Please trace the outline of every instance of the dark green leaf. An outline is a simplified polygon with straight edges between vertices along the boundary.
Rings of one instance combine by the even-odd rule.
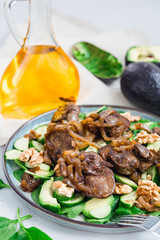
[[[59,213],[60,214],[67,214],[68,218],[72,218],[70,219],[75,218],[82,212],[82,211],[84,207],[85,203],[81,203],[81,204],[71,207],[65,207],[67,208],[63,207]]]
[[[5,188],[10,188],[10,186],[6,184],[0,179],[0,189]]]
[[[14,233],[15,235],[16,230],[16,226],[15,223],[12,223],[0,229],[0,239],[6,240],[10,239],[10,238]]]
[[[32,240],[28,234],[27,231],[26,232],[24,228],[20,226],[19,230],[16,232],[15,233],[9,240]]]
[[[78,42],[73,46],[72,51],[73,55],[75,58],[77,60],[93,74],[102,80],[114,79],[120,77],[122,73],[123,69],[122,65],[118,60],[118,59],[111,54],[87,42]]]
[[[21,179],[24,173],[24,169],[18,169],[13,172],[13,176],[15,177],[17,181],[21,182]]]
[[[155,212],[149,213],[149,214],[157,217],[160,216],[160,211]]]
[[[86,115],[85,113],[81,113],[80,111],[79,116],[80,121],[81,120],[85,119]]]
[[[117,209],[115,210],[116,214],[121,215],[125,215],[140,214],[144,214],[144,211],[143,211],[137,207],[136,206],[128,207],[124,206],[126,205],[122,205],[124,204],[120,202]]]
[[[14,235],[16,231],[16,229],[17,229],[15,224],[18,222],[18,219],[13,220],[7,219],[9,218],[0,217],[0,239],[7,240],[11,238],[13,234]],[[31,217],[32,216],[29,215],[22,217],[21,220],[22,221]]]
[[[19,213],[19,208],[17,211],[17,216],[20,227],[18,231],[14,234],[10,240],[53,240],[50,237],[43,232],[37,228],[35,227],[27,228],[26,229],[22,223]]]
[[[32,198],[34,202],[38,204],[39,205],[40,205],[39,200],[39,196],[41,188],[41,186],[40,186],[34,190],[31,195]]]
[[[39,229],[35,227],[30,227],[32,228],[26,228],[26,230],[30,236],[32,240],[40,240],[38,239],[43,240],[52,240],[50,237]]]
[[[65,178],[62,176],[58,177],[54,177],[54,181],[61,181]]]

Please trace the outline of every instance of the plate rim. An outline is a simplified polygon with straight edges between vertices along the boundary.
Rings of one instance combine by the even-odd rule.
[[[55,111],[57,109],[53,109],[53,110],[43,113],[27,121],[20,127],[14,132],[7,142],[7,143],[4,148],[3,152],[2,161],[2,165],[5,176],[9,184],[16,194],[26,202],[31,207],[35,208],[36,210],[41,212],[54,220],[58,219],[62,223],[68,223],[85,227],[90,227],[100,229],[126,229],[126,233],[128,229],[133,228],[135,227],[127,226],[123,226],[113,223],[115,224],[98,224],[94,223],[84,222],[78,220],[70,219],[61,215],[55,213],[48,210],[33,202],[21,193],[13,183],[9,175],[7,170],[6,161],[4,155],[12,138],[22,129],[31,122],[42,117],[43,116],[47,115]],[[92,104],[85,104],[81,105],[77,105],[81,108],[81,107],[85,108],[94,107],[101,108],[99,107],[105,106],[113,108],[118,108],[124,110],[124,109],[128,110],[135,111],[142,113],[160,120],[160,117],[156,115],[136,108],[123,106],[114,105],[106,104]]]

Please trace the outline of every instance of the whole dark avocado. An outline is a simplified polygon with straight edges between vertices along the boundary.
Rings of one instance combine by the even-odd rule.
[[[143,109],[156,114],[160,116],[160,68],[151,63],[143,62],[135,62],[137,63],[132,63],[127,66],[122,75],[121,80],[121,88],[122,92],[127,99],[133,104]]]

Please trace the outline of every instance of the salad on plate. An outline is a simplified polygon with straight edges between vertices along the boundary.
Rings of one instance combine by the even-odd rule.
[[[159,175],[160,167],[160,122],[155,122],[136,116],[132,116],[130,112],[117,111],[110,107],[104,106],[96,111],[85,114],[80,112],[80,108],[71,102],[65,102],[53,115],[51,121],[48,125],[40,125],[36,128],[31,130],[23,136],[14,142],[13,149],[9,150],[5,153],[5,157],[6,161],[13,161],[20,167],[13,172],[14,177],[20,182],[19,187],[24,191],[30,192],[33,200],[42,207],[58,214],[64,215],[69,218],[73,219],[80,215],[83,216],[86,222],[103,224],[111,221],[112,217],[116,215],[137,214],[151,214],[156,216],[160,216],[160,179]]]

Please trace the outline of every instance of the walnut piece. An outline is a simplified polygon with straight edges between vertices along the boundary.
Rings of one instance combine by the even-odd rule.
[[[153,211],[157,211],[160,210],[156,207],[160,206],[160,187],[157,186],[157,184],[150,180],[141,180],[141,178],[138,182],[138,185],[136,193],[138,197],[138,199],[136,201],[139,206],[141,206],[142,209],[145,209],[151,212]]]
[[[43,155],[44,155],[43,151],[39,151],[41,152],[38,152],[33,155],[32,156],[30,160],[29,161],[30,166],[33,166],[38,165],[44,162],[44,158]]]
[[[36,148],[30,148],[28,149],[23,151],[20,155],[19,160],[24,162],[28,162],[31,156],[32,156],[38,152],[34,149]]]
[[[55,181],[53,184],[53,188],[54,192],[56,189],[58,193],[59,194],[63,196],[70,197],[72,196],[74,192],[74,188],[68,187],[67,188],[67,184],[66,184],[61,181]]]
[[[115,190],[114,189],[114,194],[127,194],[131,192],[132,192],[132,188],[129,186],[125,184],[116,183]]]
[[[157,142],[155,141],[160,141],[160,137],[157,133],[153,133],[149,134],[145,131],[143,130],[141,131],[140,131],[137,135],[135,140],[139,143],[141,144],[152,143]]]
[[[120,115],[121,115],[130,121],[131,122],[138,121],[142,118],[139,116],[132,116],[130,112],[126,112],[124,113],[120,113]]]
[[[54,166],[54,171],[57,177],[60,177],[61,175],[60,171],[60,167],[59,164],[56,164],[55,168]]]
[[[19,159],[21,161],[25,162],[29,162],[30,166],[33,166],[38,165],[44,162],[44,152],[42,151],[38,152],[35,148],[30,148],[28,149],[23,151],[20,156]]]

